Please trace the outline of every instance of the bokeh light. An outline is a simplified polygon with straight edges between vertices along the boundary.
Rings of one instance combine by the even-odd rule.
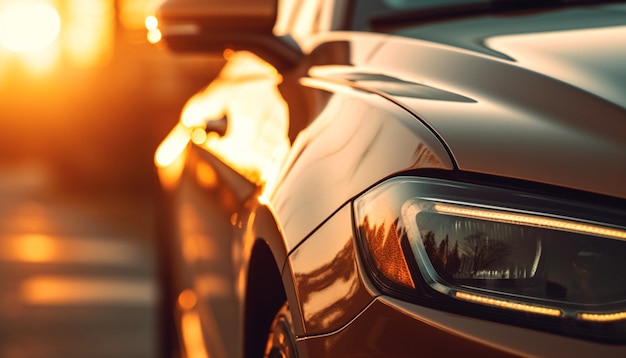
[[[61,28],[61,21],[60,16],[56,9],[50,5],[42,2],[29,1],[29,2],[14,3],[2,10],[0,17],[0,43],[5,49],[16,52],[35,52],[44,50],[54,42],[58,38]]]

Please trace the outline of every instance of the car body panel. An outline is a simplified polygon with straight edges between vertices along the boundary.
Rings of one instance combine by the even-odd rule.
[[[301,245],[293,251],[289,258],[290,279],[295,285],[304,328],[304,332],[295,333],[304,336],[328,333],[343,327],[368,305],[372,298],[372,294],[363,280],[357,266],[356,250],[351,217],[351,207],[347,205],[339,211]]]
[[[321,82],[308,81],[304,84],[328,90],[336,89],[346,93],[334,93],[324,109],[312,124],[300,133],[274,186],[268,186],[264,193],[275,213],[285,237],[289,252],[314,229],[339,207],[380,179],[395,173],[416,168],[434,168],[451,170],[453,166],[445,149],[434,135],[410,113],[377,95]]]
[[[624,108],[564,82],[518,66],[512,63],[431,45],[399,40],[387,42],[373,57],[369,64],[373,70],[388,66],[390,61],[394,61],[394,68],[405,78],[474,99],[476,103],[469,102],[439,103],[406,97],[396,99],[413,110],[439,133],[451,150],[460,170],[484,173],[563,186],[626,198],[626,188],[622,183],[626,181],[626,121]],[[389,56],[402,50],[406,52],[407,56]],[[412,73],[424,74],[414,79]]]
[[[338,80],[347,79],[361,88],[382,92],[399,104],[408,108],[433,129],[450,149],[459,169],[562,186],[626,198],[626,187],[620,184],[626,180],[626,116],[620,102],[616,103],[581,89],[578,83],[585,81],[584,74],[579,77],[567,74],[570,78],[553,78],[523,66],[524,62],[517,63],[421,41],[401,38],[388,38],[361,67],[318,66],[311,72],[314,76]],[[625,70],[619,66],[619,60],[612,60],[613,71],[604,66],[604,76],[593,77],[607,79],[600,87],[614,90],[613,98],[626,91],[623,85],[619,88],[617,81]],[[450,100],[416,95],[415,85],[438,90],[441,94],[456,95],[460,100]],[[610,56],[617,51],[626,52],[625,44],[618,49],[608,48],[607,58],[617,59],[625,56]],[[387,90],[392,79],[396,79],[395,90]],[[616,29],[600,29],[596,36]],[[500,46],[504,48],[505,39],[500,39]],[[385,78],[387,83],[385,89],[381,84]],[[560,34],[556,38],[560,40],[566,35]],[[380,76],[378,80],[372,80],[372,76]],[[401,86],[407,87],[402,94]]]
[[[310,337],[299,340],[298,344],[304,357],[341,356],[391,356],[395,357],[438,356],[532,357],[537,356],[562,357],[585,356],[620,357],[624,355],[624,347],[620,345],[608,345],[595,343],[493,322],[478,320],[459,315],[426,308],[384,296],[379,296],[366,309],[347,326],[330,334]]]

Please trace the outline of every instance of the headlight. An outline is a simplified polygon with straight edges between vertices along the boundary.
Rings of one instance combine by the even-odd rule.
[[[400,177],[384,182],[355,201],[355,217],[364,259],[371,269],[373,279],[384,292],[418,303],[465,314],[595,339],[626,341],[626,215],[619,209],[509,190],[441,180]]]

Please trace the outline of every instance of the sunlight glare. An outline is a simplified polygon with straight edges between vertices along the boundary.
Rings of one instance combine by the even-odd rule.
[[[159,167],[165,167],[175,162],[175,161],[184,151],[190,140],[191,134],[191,129],[183,125],[179,124],[173,129],[159,146],[155,154],[155,164]]]
[[[16,3],[4,9],[0,15],[0,44],[8,50],[16,52],[35,52],[44,50],[58,38],[61,28],[61,20],[59,14],[55,8],[48,4],[40,2],[24,2],[20,3]]]
[[[131,266],[142,258],[142,252],[129,243],[119,240],[82,237],[76,237],[56,236],[32,233],[7,237],[0,242],[0,261],[66,264],[81,264],[113,266]]]
[[[153,30],[149,30],[147,36],[148,41],[152,44],[156,44],[161,41],[162,37],[162,34],[160,30],[159,29],[155,29]]]
[[[154,30],[158,28],[158,20],[155,16],[151,15],[152,16],[147,16],[145,20],[145,25],[146,29],[150,30]]]
[[[17,259],[26,262],[47,262],[57,255],[57,248],[53,239],[45,235],[30,234],[32,235],[26,235],[19,240],[15,242],[14,248],[13,252]]]
[[[20,288],[20,296],[23,302],[32,305],[60,305],[119,304],[136,304],[153,305],[156,301],[156,288],[154,282],[148,280],[126,279],[108,279],[85,276],[70,277],[66,276],[33,276],[24,281]]]
[[[158,8],[164,0],[122,0],[119,5],[119,13],[118,13],[121,24],[127,29],[134,30],[141,30],[144,28],[146,17],[152,17],[149,15],[156,13]]]
[[[153,44],[155,44],[159,42],[162,38],[162,34],[158,27],[159,23],[158,24],[158,19],[154,16],[150,15],[152,16],[147,16],[145,19],[145,26],[148,31],[147,36],[148,41]]]
[[[190,358],[208,358],[205,342],[204,341],[202,328],[199,314],[194,310],[190,310],[183,313],[181,321],[181,326],[183,342],[185,349],[186,356]]]
[[[239,173],[251,182],[261,184],[270,180],[272,175],[276,175],[276,164],[281,163],[289,149],[290,143],[288,136],[288,108],[277,87],[282,80],[276,69],[252,53],[243,51],[232,54],[229,60],[216,79],[206,88],[192,97],[185,106],[181,118],[182,124],[190,128],[198,127],[203,128],[209,120],[227,117],[227,130],[223,136],[208,136],[202,145],[225,161]],[[243,78],[255,80],[247,81],[245,86],[233,86],[232,83],[237,83]],[[237,105],[246,102],[245,106]]]
[[[113,1],[77,0],[66,0],[66,11],[63,18],[66,19],[66,28],[64,31],[64,43],[65,51],[70,63],[75,67],[80,68],[90,68],[105,65],[109,61],[112,56],[114,47],[115,27],[115,10]]]

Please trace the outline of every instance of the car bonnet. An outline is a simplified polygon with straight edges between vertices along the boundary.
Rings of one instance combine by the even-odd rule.
[[[377,81],[357,81],[360,85],[378,89],[415,113],[418,118],[429,125],[449,148],[460,170],[545,183],[618,197],[626,199],[626,82],[626,27],[611,20],[604,26],[595,25],[585,28],[579,23],[575,28],[551,24],[542,31],[523,32],[519,25],[512,34],[508,26],[502,34],[491,30],[481,32],[490,34],[477,42],[475,36],[465,36],[473,41],[465,46],[392,36],[374,53],[363,67],[364,72],[383,74]],[[424,96],[410,89],[427,88],[442,95]],[[537,18],[528,15],[524,19],[532,24]],[[613,11],[622,12],[624,7],[612,6]],[[626,17],[623,12],[621,22],[626,24]],[[571,24],[563,19],[563,24]]]

